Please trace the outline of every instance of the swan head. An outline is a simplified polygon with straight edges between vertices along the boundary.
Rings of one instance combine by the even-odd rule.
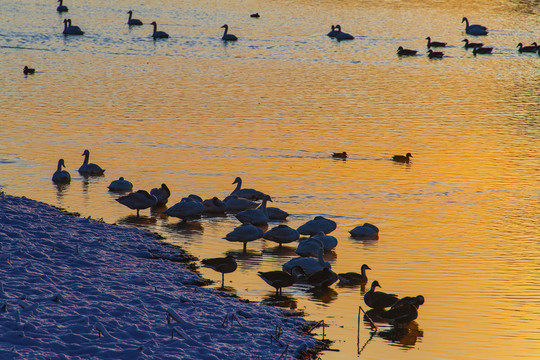
[[[83,154],[80,156],[89,156],[89,150],[85,149],[87,150],[84,150]]]
[[[242,179],[240,177],[236,177],[233,183],[232,184],[242,183]]]
[[[464,23],[462,22],[466,22],[468,25],[468,21],[467,17],[463,17],[461,22]]]
[[[154,20],[151,24],[151,25],[156,26],[157,26],[157,24]]]
[[[341,27],[339,24],[335,26],[335,29],[339,32],[341,32]]]
[[[228,29],[228,25],[226,24],[225,24],[222,26],[220,27],[223,28]]]

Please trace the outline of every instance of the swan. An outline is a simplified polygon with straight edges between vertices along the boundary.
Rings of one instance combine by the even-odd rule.
[[[265,194],[262,192],[254,189],[244,188],[242,190],[242,181],[241,177],[236,177],[233,183],[231,184],[237,184],[236,188],[229,194],[231,195],[235,195],[241,198],[244,198],[255,201],[264,199]]]
[[[311,236],[315,235],[321,231],[328,234],[336,229],[337,225],[333,220],[325,218],[322,216],[316,216],[314,219],[310,220],[298,228],[299,233],[303,235],[307,235]]]
[[[108,187],[109,191],[117,191],[121,192],[126,191],[131,191],[133,188],[133,184],[130,182],[124,179],[124,177],[119,177],[119,179],[117,180],[112,181]]]
[[[417,54],[417,50],[408,49],[404,48],[401,46],[399,46],[397,52],[398,56],[413,56]]]
[[[137,210],[137,217],[139,217],[139,212],[141,209],[145,209],[156,205],[157,199],[145,190],[138,190],[138,191],[116,199],[116,201],[128,207],[128,208]]]
[[[234,229],[233,231],[229,233],[224,237],[227,241],[236,242],[243,242],[243,251],[246,251],[247,242],[253,241],[262,238],[264,234],[263,230],[251,224],[242,224]]]
[[[465,42],[464,47],[465,48],[467,49],[472,48],[478,48],[483,46],[485,44],[481,43],[472,43],[467,39],[463,39],[462,42]]]
[[[325,268],[315,272],[307,277],[305,280],[305,282],[316,287],[323,287],[321,288],[327,287],[338,281],[338,276],[335,272],[330,269],[325,267]]]
[[[272,220],[284,220],[290,215],[287,212],[276,207],[266,207],[266,213],[269,219]],[[257,209],[261,209],[263,205],[261,203],[261,205],[257,207]]]
[[[434,41],[433,40],[432,42],[430,37],[426,37],[426,40],[428,40],[427,44],[427,48],[438,47],[446,47],[447,43]]]
[[[411,153],[407,153],[406,155],[394,155],[392,158],[393,161],[400,162],[408,163],[410,162],[410,158],[413,157]]]
[[[376,287],[381,287],[377,280],[373,281],[370,289],[364,296],[364,300],[365,304],[371,308],[378,310],[382,310],[395,304],[399,299],[395,294],[389,294],[384,292],[376,291],[375,290]]]
[[[86,176],[102,176],[106,169],[102,169],[99,165],[93,163],[89,163],[89,157],[90,155],[89,150],[86,149],[81,156],[85,156],[83,163],[78,170],[81,175]]]
[[[61,13],[62,12],[68,12],[68,7],[64,5],[63,4],[63,0],[58,0],[59,4],[56,10]]]
[[[351,272],[343,273],[339,273],[338,275],[340,282],[341,285],[355,285],[357,284],[364,285],[366,284],[368,280],[366,272],[366,270],[371,270],[371,269],[367,264],[363,264],[361,267],[361,273]]]
[[[244,224],[249,223],[255,225],[267,225],[270,220],[267,213],[266,209],[266,205],[267,201],[272,201],[269,195],[265,195],[263,199],[262,203],[260,207],[256,209],[249,209],[239,212],[235,216],[238,220]]]
[[[224,214],[227,210],[228,209],[227,204],[216,197],[211,198],[213,199],[207,199],[203,201],[203,204],[205,208],[205,213],[216,214]]]
[[[478,48],[474,48],[473,51],[473,55],[475,56],[478,54],[491,54],[493,49],[493,47],[480,47]]]
[[[312,257],[297,257],[290,260],[282,265],[282,270],[290,273],[295,266],[300,266],[308,276],[324,268],[332,269],[330,263],[324,260],[323,255],[323,250],[321,246],[318,252],[318,258],[316,259]]]
[[[30,68],[27,66],[26,65],[23,69],[23,73],[26,75],[30,74],[34,74],[35,73],[35,69],[34,68]]]
[[[169,38],[169,36],[166,32],[162,31],[157,31],[157,23],[154,21],[150,24],[153,25],[153,32],[152,36],[154,39],[163,38]]]
[[[352,35],[341,31],[341,27],[340,25],[336,25],[336,29],[337,33],[336,33],[335,37],[338,41],[343,40],[353,40],[354,38],[354,36]]]
[[[162,212],[164,214],[182,219],[183,222],[185,222],[189,219],[199,218],[204,211],[204,205],[200,202],[191,198],[183,199],[166,210]]]
[[[62,170],[62,167],[65,167],[64,159],[59,159],[57,167],[57,169],[54,173],[52,177],[52,181],[56,183],[69,183],[71,179],[71,177],[68,171],[64,170]]]
[[[359,226],[356,227],[349,231],[349,232],[353,238],[354,237],[365,239],[371,239],[375,240],[378,239],[379,230],[376,226],[369,223],[364,223],[363,225]]]
[[[85,33],[77,26],[72,25],[71,20],[72,19],[64,19],[64,27],[63,34],[66,35],[82,35]]]
[[[326,235],[322,230],[315,235],[310,238],[311,239],[320,241],[322,243],[324,251],[328,251],[334,249],[337,245],[337,240],[334,236],[328,235]]]
[[[265,272],[259,271],[258,274],[266,283],[276,289],[276,296],[282,293],[282,288],[291,286],[299,280],[300,276],[305,275],[303,270],[300,266],[296,266],[292,268],[291,273],[286,272],[278,270]]]
[[[538,47],[536,42],[529,46],[523,46],[522,42],[517,45],[519,53],[528,52],[533,53],[537,51]]]
[[[130,10],[127,12],[129,15],[127,24],[131,26],[134,26],[143,25],[142,21],[141,20],[132,18],[132,14],[133,12],[134,11]]]
[[[231,34],[228,34],[228,25],[226,24],[221,27],[221,28],[225,28],[224,33],[222,37],[222,40],[227,41],[237,41],[238,39],[235,35]]]
[[[237,268],[237,263],[235,259],[232,255],[227,255],[226,257],[214,258],[208,258],[201,261],[204,267],[212,268],[213,270],[222,274],[222,284],[221,288],[225,287],[224,286],[224,273],[230,273],[234,272]]]
[[[202,203],[203,201],[203,199],[199,196],[195,194],[189,194],[188,196],[181,199],[183,201],[196,201]]]
[[[223,201],[227,206],[227,210],[230,212],[239,212],[244,210],[257,208],[259,205],[258,203],[244,198],[241,198],[235,195],[228,195]]]
[[[156,197],[157,201],[156,205],[154,206],[161,206],[166,205],[171,194],[169,189],[166,184],[162,183],[160,188],[155,188],[151,189],[150,194]]]
[[[333,158],[344,159],[346,159],[348,156],[349,155],[345,152],[334,152],[332,155]]]
[[[326,235],[321,231],[313,236],[305,240],[300,241],[296,250],[296,253],[301,256],[307,256],[316,255],[321,246],[325,252],[333,249],[337,246],[337,240],[334,236]]]
[[[331,31],[328,33],[327,34],[328,37],[335,38],[335,37],[338,32],[336,29],[337,28],[333,25],[331,25]]]
[[[487,27],[480,25],[475,24],[469,25],[469,20],[465,17],[462,18],[462,23],[464,22],[466,23],[465,32],[470,35],[486,35],[488,34]]]
[[[289,243],[293,242],[299,239],[300,235],[298,231],[286,225],[282,224],[271,229],[264,233],[263,238],[280,244]]]

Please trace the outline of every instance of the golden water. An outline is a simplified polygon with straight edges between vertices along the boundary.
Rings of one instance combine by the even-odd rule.
[[[517,53],[516,44],[540,42],[540,8],[537,2],[333,1],[228,2],[194,1],[137,4],[92,0],[82,4],[69,4],[69,17],[87,33],[82,37],[64,38],[56,5],[7,0],[0,8],[0,188],[11,195],[26,196],[109,222],[155,230],[201,259],[236,252],[240,269],[225,277],[229,290],[252,301],[269,301],[273,292],[255,273],[275,269],[294,255],[295,244],[278,249],[275,244],[261,240],[248,244],[248,254],[241,254],[241,246],[221,239],[240,223],[232,216],[200,219],[187,228],[178,226],[178,220],[144,209],[140,218],[117,202],[106,186],[121,175],[133,182],[136,189],[151,189],[165,182],[172,191],[170,206],[192,192],[206,198],[227,196],[237,175],[242,177],[245,185],[271,194],[275,205],[291,213],[286,224],[295,228],[319,214],[337,221],[338,248],[326,256],[336,272],[358,271],[362,262],[372,267],[367,277],[380,281],[383,290],[403,295],[423,294],[426,300],[409,336],[393,343],[376,334],[371,340],[368,324],[357,325],[358,305],[364,306],[359,288],[332,287],[324,293],[313,293],[301,286],[286,289],[287,306],[305,310],[307,317],[331,325],[324,332],[338,351],[323,352],[322,359],[380,358],[421,359],[534,359],[540,353],[540,55]],[[462,48],[464,16],[491,29],[489,36],[473,39],[495,47],[493,55],[476,57]],[[91,160],[107,169],[105,177],[82,179],[77,172],[84,148],[91,150]],[[171,39],[153,42],[150,26],[128,29],[125,24],[129,8],[146,24],[156,19],[159,29],[170,33]],[[350,238],[347,230],[368,221],[382,229],[379,241],[360,241]],[[64,158],[73,179],[69,186],[58,190],[50,181],[59,158]],[[425,55],[425,36],[450,43],[442,60],[429,60]],[[324,36],[336,22],[357,39],[338,43]],[[227,22],[240,41],[223,45],[220,26]],[[399,45],[419,50],[419,57],[399,59],[394,53]],[[390,156],[410,152],[415,156],[409,165],[393,163]],[[333,151],[347,151],[351,156],[345,161],[331,159]],[[25,64],[36,68],[36,74],[25,77],[21,72]],[[203,268],[201,274],[218,282],[220,275]],[[249,18],[250,12],[260,12],[261,19]]]

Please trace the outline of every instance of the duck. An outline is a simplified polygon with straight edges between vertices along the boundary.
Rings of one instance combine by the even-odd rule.
[[[121,192],[126,191],[131,191],[133,188],[133,184],[129,181],[125,180],[123,176],[118,178],[120,179],[112,181],[108,187],[109,191]]]
[[[367,306],[376,310],[383,310],[388,307],[390,307],[394,304],[399,300],[397,295],[378,291],[374,291],[376,287],[381,287],[378,281],[376,280],[372,282],[371,287],[369,291],[365,293],[364,297],[364,301]]]
[[[160,207],[158,206],[163,206],[167,203],[171,193],[169,189],[165,183],[161,183],[161,187],[151,189],[150,194],[156,197],[157,201],[156,205],[154,206]]]
[[[235,216],[238,220],[244,224],[248,223],[259,226],[267,225],[270,220],[267,212],[266,207],[267,201],[272,201],[269,195],[265,195],[263,199],[260,207],[256,209],[249,209],[239,212]]]
[[[249,16],[252,18],[260,18],[260,17],[259,13],[253,13]]]
[[[446,47],[447,43],[434,41],[431,41],[431,39],[429,36],[427,37],[426,38],[427,41],[428,39],[427,46],[428,49],[434,47]]]
[[[342,32],[341,27],[340,25],[336,25],[335,29],[336,29],[337,32],[334,37],[339,41],[344,40],[353,40],[354,38],[354,36],[348,33]]]
[[[235,242],[243,242],[243,251],[246,252],[247,242],[253,241],[262,238],[264,234],[264,231],[258,227],[248,223],[246,223],[237,227],[231,232],[227,234],[224,238],[228,241]]]
[[[71,19],[64,19],[64,27],[63,34],[66,35],[84,35],[84,33],[78,26],[72,25]]]
[[[468,20],[466,16],[462,18],[462,23],[464,22],[466,23],[465,32],[470,35],[486,35],[488,34],[487,27],[481,25],[475,24],[470,25]]]
[[[382,311],[379,315],[380,318],[394,325],[401,326],[405,325],[414,320],[418,317],[418,310],[419,306],[423,304],[425,299],[422,295],[419,295],[415,297],[406,297],[399,300],[394,304],[393,304],[389,310]]]
[[[236,195],[228,195],[223,201],[227,206],[227,212],[238,212],[249,209],[256,209],[260,204],[254,201],[239,197]]]
[[[324,260],[322,247],[320,247],[318,253],[317,259],[310,257],[297,257],[292,259],[288,261],[282,265],[282,270],[287,272],[291,272],[293,267],[298,266],[302,267],[307,276],[308,276],[324,268],[328,268],[331,269],[331,264],[327,261]]]
[[[69,11],[67,6],[63,5],[63,0],[58,0],[59,4],[56,10],[61,13],[63,12],[67,12]]]
[[[214,196],[212,199],[207,199],[202,202],[205,209],[204,212],[208,214],[224,214],[227,210],[228,208],[226,203],[222,201],[217,197]]]
[[[290,273],[283,271],[277,270],[264,272],[259,270],[258,276],[262,279],[269,285],[276,289],[276,296],[281,295],[282,293],[282,288],[291,286],[297,282],[301,276],[306,276],[303,270],[300,266],[296,266],[292,268]]]
[[[315,287],[320,288],[324,288],[328,287],[337,281],[338,281],[338,275],[333,271],[329,268],[326,267],[313,273],[307,277],[304,281],[309,284]]]
[[[331,25],[331,31],[327,33],[327,36],[331,38],[335,38],[335,37],[338,32],[336,29],[337,28],[333,25]]]
[[[103,169],[98,165],[94,163],[89,163],[89,158],[90,154],[89,150],[86,149],[81,156],[85,156],[83,163],[78,170],[81,175],[86,176],[100,176],[104,174],[105,170],[106,169]]]
[[[474,48],[472,49],[481,47],[485,44],[481,43],[473,43],[468,41],[470,40],[466,39],[463,39],[462,42],[465,42],[464,47],[465,49]]]
[[[138,26],[143,25],[142,21],[138,19],[132,18],[133,11],[131,10],[130,10],[127,12],[129,15],[127,24],[131,26]]]
[[[121,197],[114,199],[121,204],[133,210],[137,210],[137,217],[139,217],[139,211],[142,209],[146,209],[156,205],[157,199],[152,195],[145,190],[139,190],[137,191]]]
[[[347,152],[333,152],[332,156],[333,158],[342,159],[346,159],[348,156]]]
[[[213,270],[222,274],[222,283],[221,288],[225,287],[224,286],[224,273],[230,273],[234,272],[237,268],[237,264],[236,259],[230,254],[225,257],[209,258],[203,259],[201,262],[203,265],[205,267],[213,269]]]
[[[33,74],[35,73],[35,69],[33,68],[29,68],[28,66],[24,66],[23,71],[24,74],[26,75]]]
[[[236,195],[236,196],[254,201],[262,200],[266,194],[260,191],[254,189],[246,188],[241,188],[242,186],[242,181],[241,177],[236,177],[233,183],[231,184],[237,184],[236,188],[229,194],[232,195]]]
[[[404,297],[400,299],[395,303],[391,307],[394,308],[407,304],[412,304],[417,308],[425,302],[425,299],[423,295],[418,295],[413,297],[409,296]]]
[[[327,234],[331,233],[333,231],[337,228],[337,224],[333,220],[325,218],[322,216],[316,216],[314,219],[310,220],[304,224],[297,228],[298,232],[303,235],[307,235],[311,236],[315,235],[321,231]]]
[[[57,166],[57,170],[53,173],[52,180],[54,183],[61,184],[69,183],[71,179],[71,177],[68,171],[62,169],[62,167],[65,167],[64,159],[59,159]]]
[[[184,198],[179,202],[162,212],[166,215],[180,218],[184,224],[187,220],[199,218],[204,211],[204,205],[200,202],[194,199],[187,197],[189,198]]]
[[[404,48],[401,46],[399,46],[397,50],[397,55],[400,56],[414,56],[417,54],[417,50],[408,49]]]
[[[444,53],[442,52],[435,52],[430,49],[428,51],[428,58],[432,59],[434,58],[441,59],[444,55]]]
[[[157,31],[157,23],[154,21],[150,24],[153,25],[153,31],[152,36],[154,39],[165,38],[169,38],[169,34],[163,31]]]
[[[537,51],[538,47],[536,42],[528,46],[522,46],[524,45],[520,42],[517,46],[519,52],[522,53],[524,52],[533,53]]]
[[[290,243],[298,240],[301,234],[295,229],[283,224],[281,224],[269,230],[264,233],[263,238],[277,243],[280,245]]]
[[[237,41],[238,39],[236,36],[232,34],[228,34],[228,25],[226,24],[221,27],[225,29],[222,38],[223,41]]]
[[[394,155],[392,158],[393,161],[397,162],[408,163],[410,162],[410,158],[413,157],[411,153],[407,153],[406,155]]]
[[[372,240],[376,240],[378,239],[379,229],[375,225],[368,223],[364,223],[363,225],[359,226],[356,227],[349,231],[349,232],[352,237]]]
[[[366,275],[366,270],[372,270],[366,263],[361,266],[361,273],[351,272],[342,273],[338,273],[338,277],[340,281],[339,285],[363,285],[367,284],[368,280],[367,273]]]
[[[478,54],[492,54],[493,47],[478,47],[473,49],[473,55],[475,56]]]

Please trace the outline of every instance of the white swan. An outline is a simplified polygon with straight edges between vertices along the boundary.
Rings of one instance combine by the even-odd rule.
[[[153,32],[152,36],[154,39],[163,38],[169,38],[169,36],[166,32],[162,31],[157,31],[157,23],[154,21],[150,24],[153,25]]]
[[[334,37],[339,41],[344,40],[353,40],[354,38],[354,36],[348,33],[343,32],[341,31],[341,27],[340,25],[336,25],[336,30],[337,32]]]
[[[486,35],[488,34],[487,27],[481,25],[475,24],[469,25],[469,20],[465,17],[462,18],[462,23],[464,22],[466,23],[465,32],[470,35]]]
[[[151,189],[150,194],[155,196],[157,200],[156,206],[161,206],[165,205],[168,201],[168,199],[170,196],[170,191],[166,184],[162,183],[162,184],[160,188],[155,188]]]
[[[143,190],[137,190],[139,191],[121,197],[115,200],[123,205],[128,207],[128,208],[137,210],[137,217],[139,217],[139,210],[144,209],[151,207],[155,205],[157,200],[154,196],[150,195],[147,191]]]
[[[253,241],[262,238],[264,234],[263,230],[251,224],[242,224],[234,229],[233,231],[229,233],[224,237],[227,241],[236,242],[243,242],[243,247],[244,253],[246,250],[247,242]]]
[[[81,175],[86,176],[101,176],[106,171],[103,169],[98,165],[93,163],[89,163],[89,150],[84,150],[82,156],[85,156],[85,158],[82,165],[81,166],[78,170]]]
[[[337,225],[334,221],[323,217],[324,216],[316,216],[315,218],[309,221],[302,225],[297,229],[300,234],[312,236],[315,235],[321,231],[327,234],[335,230]]]
[[[68,7],[64,5],[63,4],[63,0],[58,0],[59,4],[57,8],[57,11],[61,13],[62,12],[68,12]]]
[[[320,249],[323,248],[324,250],[324,246],[321,240],[312,238],[301,240],[298,244],[297,248],[295,251],[298,255],[304,257],[317,256]]]
[[[267,231],[263,236],[263,238],[280,244],[289,243],[293,242],[299,239],[300,235],[298,231],[286,225],[281,224]]]
[[[232,184],[237,184],[236,188],[232,191],[230,195],[235,195],[241,198],[245,198],[254,201],[263,199],[265,195],[263,192],[253,189],[245,188],[243,189],[241,188],[242,184],[242,180],[240,177],[236,177],[236,178]]]
[[[270,220],[284,220],[290,215],[287,212],[276,207],[266,207],[266,212]],[[262,207],[262,203],[258,208],[258,209]]]
[[[84,33],[78,26],[72,25],[71,20],[72,19],[64,19],[64,27],[63,34],[66,35],[83,35]]]
[[[244,224],[249,223],[255,225],[266,225],[270,220],[267,213],[266,209],[266,205],[267,201],[272,201],[269,195],[265,195],[265,196],[260,207],[256,209],[249,209],[239,212],[235,216],[238,220]]]
[[[132,18],[132,14],[133,12],[134,11],[130,10],[127,12],[129,15],[127,24],[131,26],[138,26],[143,25],[142,21],[138,19]]]
[[[248,209],[253,209],[258,207],[259,205],[258,203],[244,198],[241,198],[235,195],[229,195],[222,201],[226,203],[227,207],[227,211],[232,212],[239,212]]]
[[[204,205],[200,202],[191,198],[185,198],[163,212],[164,214],[182,219],[183,222],[185,222],[189,219],[199,218],[204,211]]]
[[[227,210],[228,209],[227,204],[216,197],[211,198],[213,199],[207,199],[203,201],[203,204],[205,209],[205,213],[212,214],[224,214]]]
[[[227,41],[237,41],[238,39],[235,35],[231,34],[228,34],[228,25],[226,24],[221,27],[221,28],[225,28],[224,33],[222,37],[222,40]]]
[[[69,183],[71,179],[71,177],[68,171],[64,170],[62,170],[62,167],[65,167],[64,160],[65,159],[59,159],[57,167],[57,169],[53,175],[52,177],[52,181],[56,183]]]
[[[375,240],[378,239],[379,230],[376,226],[369,223],[364,223],[363,225],[359,226],[356,227],[349,231],[349,232],[353,238],[354,237],[365,239],[371,239]]]
[[[332,269],[330,263],[324,260],[323,255],[323,251],[322,246],[318,252],[318,257],[317,259],[310,257],[300,257],[294,258],[283,264],[282,266],[282,270],[290,273],[295,266],[300,266],[308,276],[324,268]]]
[[[133,188],[133,184],[130,182],[124,179],[124,177],[121,177],[117,180],[112,181],[108,187],[109,191],[116,191],[120,192],[127,191],[131,191]]]

